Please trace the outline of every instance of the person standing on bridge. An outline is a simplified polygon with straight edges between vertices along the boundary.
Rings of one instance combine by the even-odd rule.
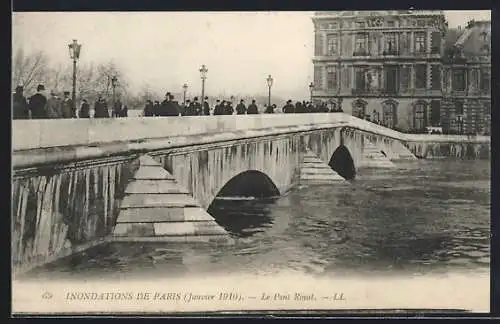
[[[26,99],[23,94],[24,89],[23,86],[17,86],[15,90],[15,92],[13,96],[13,119],[27,119],[29,118],[29,114],[28,103]]]
[[[252,100],[252,102],[249,106],[247,110],[247,114],[259,114],[258,108],[256,104],[256,100]]]
[[[225,111],[225,115],[233,115],[234,111],[234,108],[232,107],[232,103],[233,102],[230,101],[226,102]]]
[[[54,90],[53,89],[50,93],[50,97],[47,101],[47,117],[51,119],[56,119],[63,118],[63,115],[61,109],[61,103]]]
[[[160,116],[160,103],[157,99],[156,101],[154,101],[152,112],[153,113],[152,116]]]
[[[210,107],[208,102],[208,98],[207,95],[204,99],[203,106],[203,115],[208,116],[210,116]]]
[[[288,100],[285,105],[282,109],[283,113],[294,113],[294,107],[292,103],[292,100]]]
[[[245,100],[241,99],[239,104],[236,107],[236,113],[237,115],[241,115],[246,114],[247,110],[245,104],[244,106],[244,101]]]
[[[94,105],[94,118],[109,118],[109,112],[107,108],[107,106],[101,94],[99,94],[97,99]]]
[[[151,100],[147,100],[146,103],[145,107],[143,111],[143,116],[148,117],[154,116],[154,113],[153,108],[154,110],[153,102]]]
[[[274,113],[274,109],[273,105],[268,105],[270,106],[265,106],[265,110],[264,113],[267,114],[272,114]]]
[[[61,103],[62,118],[76,118],[76,113],[73,109],[73,104],[71,98],[69,97],[70,93],[69,91],[64,91],[64,97]]]
[[[47,99],[45,95],[44,96],[45,89],[44,85],[41,84],[37,86],[37,93],[30,98],[29,103],[29,109],[31,113],[31,118],[34,119],[42,119],[47,117],[46,110]]]
[[[82,103],[79,113],[79,118],[90,118],[90,107],[86,99],[84,99],[83,98]]]

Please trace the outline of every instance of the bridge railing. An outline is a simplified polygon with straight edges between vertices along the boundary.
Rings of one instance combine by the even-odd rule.
[[[176,137],[181,137],[210,135],[222,133],[237,133],[240,139],[245,138],[245,132],[263,129],[268,136],[274,133],[283,133],[283,129],[301,127],[306,130],[309,126],[311,129],[346,126],[404,141],[430,141],[445,142],[450,141],[489,142],[490,138],[486,136],[408,134],[403,133],[342,113],[313,113],[315,114],[263,115],[196,117],[121,118],[113,119],[98,119],[82,120],[78,119],[14,120],[12,126],[12,143],[13,151],[18,151],[45,148],[83,146],[96,146],[118,142],[138,142],[149,139],[166,139]]]

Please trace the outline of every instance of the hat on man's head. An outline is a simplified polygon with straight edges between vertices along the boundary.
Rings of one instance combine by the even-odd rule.
[[[218,100],[217,98],[216,102],[220,102],[219,98]]]
[[[37,91],[44,91],[45,89],[44,85],[40,84],[37,86]]]
[[[240,101],[241,103],[245,101],[243,100],[242,98]]]
[[[255,103],[256,102],[255,98],[253,101],[252,99],[252,103]]]
[[[208,100],[208,97],[206,95],[204,99],[207,100]]]
[[[169,93],[168,91],[165,96],[168,97],[172,96],[171,95],[170,91]]]
[[[197,101],[199,99],[196,97],[194,97],[194,101]]]

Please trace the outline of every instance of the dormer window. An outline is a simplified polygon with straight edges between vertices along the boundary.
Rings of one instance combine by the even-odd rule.
[[[486,44],[482,46],[480,50],[481,52],[481,54],[489,54],[490,50],[489,46],[490,45]]]

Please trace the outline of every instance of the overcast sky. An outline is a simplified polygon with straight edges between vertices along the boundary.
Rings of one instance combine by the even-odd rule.
[[[80,62],[104,62],[113,59],[128,77],[128,82],[133,90],[137,90],[144,84],[149,84],[159,91],[179,92],[183,83],[188,83],[191,89],[200,89],[201,85],[198,69],[204,63],[208,69],[208,78],[206,84],[206,92],[213,95],[222,94],[267,94],[266,77],[271,73],[274,79],[273,93],[281,97],[307,98],[309,92],[307,85],[312,81],[313,27],[311,19],[313,12],[217,12],[94,12],[56,13],[44,12],[40,13],[13,13],[13,48],[23,47],[26,52],[43,49],[54,63],[70,63],[67,45],[73,38],[83,45]],[[464,24],[471,19],[490,19],[490,11],[444,11],[450,27]]]

